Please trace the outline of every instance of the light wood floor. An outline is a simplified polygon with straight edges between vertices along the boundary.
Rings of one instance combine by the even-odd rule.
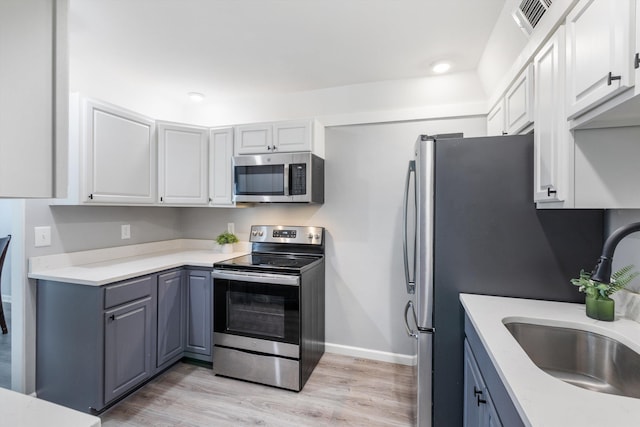
[[[185,363],[179,363],[106,412],[101,417],[104,426],[247,426],[251,425],[268,426],[413,426],[414,413],[411,406],[412,386],[412,367],[325,353],[303,390],[298,393],[221,377],[214,376],[210,369]]]

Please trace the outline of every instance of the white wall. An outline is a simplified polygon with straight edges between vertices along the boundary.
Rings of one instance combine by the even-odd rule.
[[[233,222],[240,239],[247,239],[250,224],[275,224],[313,225],[326,227],[326,339],[333,351],[337,348],[333,345],[355,347],[351,352],[362,350],[361,354],[386,360],[409,361],[413,343],[406,336],[403,323],[403,308],[406,303],[402,258],[401,222],[404,181],[408,162],[412,157],[413,147],[418,135],[424,133],[464,132],[465,136],[480,136],[486,133],[484,117],[337,127],[326,129],[325,204],[318,206],[266,205],[243,209],[223,209],[187,208],[182,211],[183,236],[189,238],[212,238],[226,229],[227,222]]]
[[[519,0],[506,0],[505,5],[495,25],[478,65],[478,75],[487,94],[491,96],[514,62],[528,42],[528,38],[522,30],[516,24],[512,16],[513,11],[519,2]]]

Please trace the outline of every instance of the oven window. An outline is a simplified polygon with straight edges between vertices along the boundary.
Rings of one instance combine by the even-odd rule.
[[[214,279],[214,328],[215,332],[223,333],[295,344],[299,344],[300,319],[299,294],[299,287],[283,285],[248,282],[237,280]]]
[[[228,322],[228,329],[233,331],[256,334],[267,337],[278,338],[285,338],[285,298],[281,296],[248,293],[235,291],[231,291],[227,302]]]
[[[284,195],[284,165],[278,165],[235,166],[234,172],[235,174],[235,191],[236,195]]]

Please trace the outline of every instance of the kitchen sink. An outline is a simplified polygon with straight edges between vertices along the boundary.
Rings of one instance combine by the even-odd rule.
[[[624,344],[612,338],[588,331],[561,327],[539,325],[520,322],[506,322],[505,326],[534,363],[545,372],[569,384],[598,392],[636,398],[640,398],[640,355]]]

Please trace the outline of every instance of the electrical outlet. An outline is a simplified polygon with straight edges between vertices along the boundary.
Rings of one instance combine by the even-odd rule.
[[[231,222],[227,224],[227,231],[232,234],[235,234],[235,224]]]
[[[130,239],[131,237],[131,232],[129,223],[124,225],[121,225],[121,239]]]
[[[35,241],[35,247],[40,247],[51,246],[51,230],[50,226],[42,226],[38,227],[34,227]]]

